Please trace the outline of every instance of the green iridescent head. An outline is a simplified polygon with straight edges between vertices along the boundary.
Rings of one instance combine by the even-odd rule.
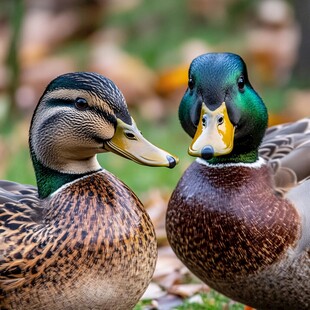
[[[182,99],[179,109],[179,116],[182,127],[194,139],[189,152],[192,155],[204,158],[211,163],[226,162],[253,162],[257,160],[258,156],[258,148],[264,135],[268,120],[267,110],[262,100],[250,84],[245,63],[240,56],[230,53],[208,53],[195,58],[190,65],[189,74],[188,87]],[[215,139],[221,139],[215,142],[216,147],[223,148],[218,152],[213,150],[212,141],[215,132]],[[228,127],[232,127],[228,130],[232,136],[230,142],[225,132]],[[199,137],[203,131],[204,137]],[[212,142],[209,144],[208,138]]]

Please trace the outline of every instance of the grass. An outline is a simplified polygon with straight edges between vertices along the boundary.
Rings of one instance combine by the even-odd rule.
[[[205,309],[212,310],[223,310],[221,309],[230,310],[242,310],[244,309],[244,305],[237,303],[233,302],[228,298],[220,294],[213,290],[212,290],[207,294],[200,294],[201,300],[202,303],[195,302],[191,302],[189,298],[189,300],[185,300],[184,304],[180,306],[175,308],[177,310],[207,310]]]
[[[198,298],[194,300],[190,298],[185,300],[183,304],[170,310],[207,310],[205,309],[212,310],[244,310],[244,305],[232,301],[228,298],[224,296],[213,290],[208,293],[204,293],[194,296]],[[143,310],[150,309],[151,300],[142,300],[135,306],[134,310]],[[200,301],[194,301],[198,299]]]

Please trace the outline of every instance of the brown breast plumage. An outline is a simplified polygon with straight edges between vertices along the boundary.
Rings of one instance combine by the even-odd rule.
[[[166,224],[168,239],[174,251],[183,262],[195,275],[217,290],[236,300],[258,307],[265,308],[272,299],[273,305],[280,308],[283,304],[282,296],[288,296],[294,294],[296,283],[290,287],[280,286],[279,282],[286,280],[292,283],[294,278],[304,273],[306,277],[310,275],[297,260],[305,260],[305,256],[297,258],[290,257],[288,253],[297,243],[300,237],[301,226],[299,214],[289,202],[274,194],[271,176],[266,165],[259,168],[224,166],[220,168],[213,168],[195,161],[187,170],[179,182],[170,200],[167,213]],[[292,305],[292,310],[298,304],[301,310],[310,304],[310,296],[306,297],[299,291],[298,296],[299,300],[292,298],[285,305]],[[279,301],[274,295],[273,291],[270,286],[277,287]],[[279,291],[284,288],[290,291],[285,294]],[[283,261],[293,260],[286,265]],[[303,281],[297,290],[303,287]]]
[[[15,234],[9,228],[6,232],[6,242],[7,246],[2,261],[1,274],[2,304],[0,308],[17,309],[130,309],[135,305],[150,282],[155,267],[156,257],[156,239],[153,226],[140,201],[130,189],[108,172],[98,172],[63,187],[45,202],[43,216],[35,223],[25,223],[22,230]]]

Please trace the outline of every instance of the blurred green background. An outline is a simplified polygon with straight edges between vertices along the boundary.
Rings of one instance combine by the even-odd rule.
[[[187,154],[187,148],[190,141],[178,124],[177,107],[187,84],[187,69],[191,60],[198,55],[210,51],[228,51],[240,54],[247,61],[251,81],[264,99],[272,115],[271,122],[275,123],[301,117],[308,114],[296,101],[300,97],[306,100],[307,91],[297,90],[294,86],[298,80],[298,63],[301,38],[301,24],[296,16],[298,12],[289,2],[282,1],[208,0],[173,0],[167,1],[119,0],[115,1],[97,0],[88,1],[82,0],[46,1],[32,0],[2,0],[0,6],[0,32],[1,36],[0,59],[0,153],[1,157],[0,177],[21,182],[36,184],[27,148],[27,136],[31,114],[42,92],[50,80],[62,73],[72,71],[96,71],[112,79],[124,93],[131,112],[143,133],[148,139],[171,152],[180,156],[181,164],[173,170],[142,167],[111,154],[99,155],[102,165],[117,175],[140,195],[155,187],[171,191],[184,170],[192,160]]]
[[[310,93],[309,88],[310,66],[309,62],[310,48],[310,38],[307,34],[310,30],[310,1],[258,0],[248,1],[242,0],[60,0],[0,0],[0,178],[25,183],[36,184],[28,150],[28,131],[32,113],[46,85],[59,74],[72,71],[93,71],[101,73],[114,81],[125,95],[130,111],[143,135],[153,143],[180,157],[180,164],[174,169],[143,167],[112,154],[99,155],[99,159],[102,165],[121,179],[139,195],[148,208],[153,206],[155,191],[166,203],[177,182],[186,168],[193,160],[186,154],[190,140],[179,124],[177,115],[178,105],[187,86],[187,69],[192,59],[202,53],[227,51],[240,54],[247,62],[250,79],[255,89],[260,93],[270,111],[270,125],[293,120],[310,115]]]

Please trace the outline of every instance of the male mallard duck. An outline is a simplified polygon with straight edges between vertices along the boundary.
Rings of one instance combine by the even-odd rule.
[[[262,100],[252,87],[249,81],[245,64],[239,56],[228,53],[220,54],[212,53],[196,57],[190,66],[188,87],[181,102],[179,112],[180,121],[185,131],[194,138],[189,148],[189,154],[199,157],[185,172],[172,195],[167,211],[166,226],[169,241],[176,254],[187,267],[202,280],[215,289],[235,300],[256,308],[265,309],[310,309],[310,180],[304,180],[310,176],[310,119],[304,119],[297,122],[268,129],[264,137],[267,124],[267,110]],[[281,190],[276,189],[276,183],[280,184]]]
[[[123,95],[111,80],[94,73],[68,73],[57,78],[48,85],[35,110],[30,129],[30,147],[38,188],[5,181],[0,181],[0,287],[0,309],[131,309],[138,301],[150,282],[155,266],[157,250],[154,228],[141,202],[129,188],[109,172],[101,168],[95,154],[111,151],[144,165],[174,167],[177,162],[176,158],[151,144],[143,137],[129,114]]]

